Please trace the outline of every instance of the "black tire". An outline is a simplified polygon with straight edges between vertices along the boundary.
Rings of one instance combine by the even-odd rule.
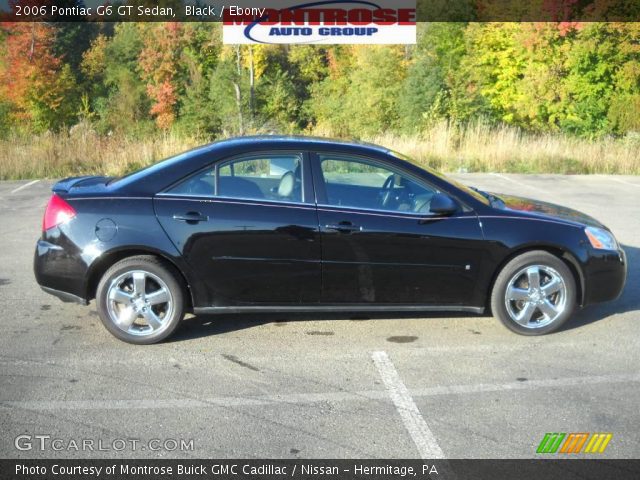
[[[123,259],[112,266],[103,274],[98,286],[96,296],[97,309],[101,320],[106,329],[113,335],[124,342],[140,345],[145,345],[157,343],[172,335],[185,315],[185,289],[179,274],[173,266],[154,256],[141,255]],[[141,271],[148,276],[143,285],[147,282],[158,287],[163,292],[168,291],[168,301],[159,305],[157,308],[165,308],[159,315],[163,315],[160,326],[154,332],[149,321],[149,332],[131,333],[118,326],[110,313],[109,308],[110,303],[108,297],[112,282],[126,276],[131,272],[135,272],[139,276]],[[145,317],[139,312],[136,322],[144,322]],[[143,303],[140,311],[155,308],[153,305],[145,308]],[[139,328],[133,323],[132,329]],[[157,282],[158,278],[164,285]],[[158,291],[147,294],[150,296]],[[135,296],[133,290],[130,295]],[[145,329],[143,324],[140,329]]]
[[[577,291],[574,275],[564,261],[551,253],[537,250],[539,251],[529,251],[514,258],[505,265],[496,278],[491,296],[491,305],[492,313],[510,330],[521,335],[534,336],[550,333],[559,329],[571,316],[575,308]],[[564,284],[564,299],[563,304],[564,308],[552,322],[538,327],[534,326],[526,326],[519,323],[509,314],[508,304],[512,310],[518,308],[510,306],[518,304],[507,302],[506,297],[507,288],[514,277],[528,267],[540,266],[558,274]],[[532,306],[536,309],[533,318],[537,315],[542,318],[542,311]]]

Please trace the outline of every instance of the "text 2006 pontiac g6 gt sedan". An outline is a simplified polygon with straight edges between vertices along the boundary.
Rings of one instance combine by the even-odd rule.
[[[43,289],[61,298],[86,304],[95,297],[102,322],[113,335],[130,343],[147,344],[163,340],[177,328],[185,313],[288,311],[463,311],[480,313],[488,308],[512,331],[530,336],[554,331],[569,319],[575,307],[618,298],[624,286],[627,271],[625,255],[611,232],[595,219],[558,205],[480,191],[458,184],[387,149],[371,145],[298,137],[253,137],[223,141],[179,155],[122,178],[92,177],[71,178],[56,183],[44,216],[43,232],[35,253],[35,275]]]

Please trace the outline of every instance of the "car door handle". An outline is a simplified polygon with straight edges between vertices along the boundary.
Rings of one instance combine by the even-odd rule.
[[[197,212],[189,212],[185,214],[174,214],[173,219],[178,221],[182,221],[195,224],[201,222],[205,222],[209,220],[209,217],[201,214]]]
[[[343,233],[349,233],[359,231],[363,231],[363,227],[355,225],[349,222],[341,222],[338,224],[331,224],[325,225],[325,229],[337,231]]]

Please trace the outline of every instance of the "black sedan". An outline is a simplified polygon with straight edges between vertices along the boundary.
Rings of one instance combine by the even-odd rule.
[[[189,151],[122,178],[90,177],[69,178],[56,183],[44,216],[42,237],[38,240],[34,263],[36,279],[44,290],[65,300],[86,304],[95,298],[102,323],[118,339],[137,344],[156,343],[172,334],[186,313],[336,311],[457,311],[481,313],[488,309],[512,331],[529,336],[553,332],[568,320],[576,306],[617,299],[624,287],[627,269],[625,255],[612,233],[594,218],[561,206],[469,188],[415,163],[398,153],[373,145],[309,138],[267,136],[227,140]]]

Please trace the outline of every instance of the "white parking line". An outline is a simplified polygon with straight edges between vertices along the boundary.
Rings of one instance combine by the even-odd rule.
[[[17,188],[12,191],[11,190],[11,194],[17,193],[17,192],[27,188],[39,182],[41,180],[34,180]]]
[[[328,402],[338,402],[362,400],[383,400],[388,399],[387,392],[381,391],[349,392],[332,392],[268,395],[252,397],[244,397],[224,396],[200,399],[194,398],[167,398],[120,400],[63,400],[41,401],[0,401],[0,407],[33,410],[118,410],[122,409],[136,410],[176,408],[180,409],[222,407],[228,408],[241,407],[250,407],[279,404],[310,404]]]
[[[497,173],[490,173],[490,175],[497,177],[509,182],[537,191],[545,193],[548,193],[545,190],[537,187],[533,186],[527,184],[513,179]]]
[[[406,428],[415,444],[422,459],[440,459],[445,458],[443,452],[417,407],[404,383],[402,381],[388,355],[384,351],[372,352],[372,358],[377,369],[397,410],[401,417]]]
[[[388,391],[378,390],[346,391],[304,393],[288,393],[240,397],[236,396],[221,396],[205,398],[168,398],[81,400],[0,400],[0,408],[32,410],[117,410],[121,409],[140,410],[148,410],[170,408],[192,408],[233,407],[274,405],[309,404],[327,402],[368,401],[389,400]],[[427,387],[406,391],[413,397],[426,397],[448,395],[460,395],[490,392],[520,391],[614,384],[640,383],[640,373],[597,376],[569,377],[499,383],[469,384]],[[397,374],[391,363],[395,376]],[[0,375],[1,378],[8,375]]]
[[[623,180],[611,176],[607,178],[609,178],[613,181],[626,185],[635,187],[640,188],[640,184],[637,184]]]
[[[467,394],[521,390],[534,390],[548,388],[557,388],[576,387],[590,385],[624,383],[635,383],[640,382],[640,374],[619,374],[617,375],[573,377],[519,381],[514,382],[443,386],[429,387],[413,390],[412,392],[414,397],[445,395]]]

